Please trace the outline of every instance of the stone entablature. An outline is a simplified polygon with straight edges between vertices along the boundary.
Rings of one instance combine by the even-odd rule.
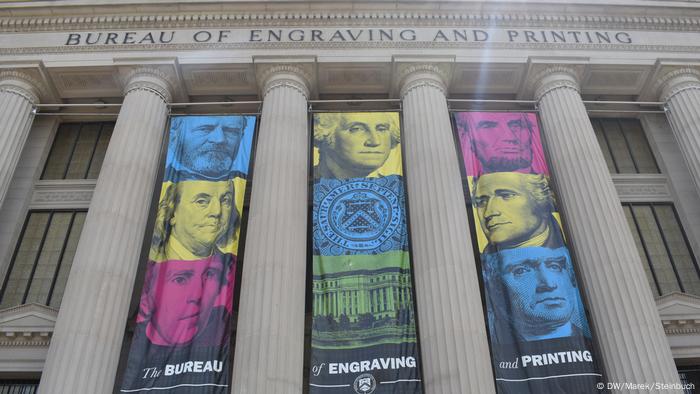
[[[302,21],[288,20],[284,26],[267,25],[262,21],[248,26],[232,21],[223,25],[218,19],[199,27],[164,26],[147,28],[124,25],[114,27],[81,25],[67,31],[10,29],[0,39],[0,54],[39,54],[145,50],[250,49],[282,50],[286,49],[389,48],[403,49],[410,48],[434,49],[455,48],[471,48],[551,50],[556,49],[609,51],[627,51],[697,53],[699,32],[676,29],[666,30],[635,27],[631,28],[586,26],[578,27],[568,24],[550,25],[543,23],[532,26],[482,26],[469,19],[444,25],[422,26],[419,21],[405,20],[399,24],[354,23],[336,21],[331,25],[321,22],[308,24],[312,19]]]
[[[10,31],[61,30],[124,28],[182,27],[251,26],[255,25],[276,26],[287,26],[291,23],[301,26],[325,26],[345,23],[373,26],[393,26],[407,22],[412,26],[460,26],[466,21],[471,25],[484,27],[505,26],[531,27],[536,26],[579,28],[587,27],[662,30],[697,30],[700,25],[700,8],[689,1],[651,1],[628,0],[604,2],[595,0],[571,1],[552,0],[540,2],[488,1],[442,1],[420,2],[345,1],[341,3],[332,1],[307,3],[283,1],[232,1],[212,3],[200,0],[144,1],[142,5],[117,1],[87,2],[76,0],[58,2],[32,1],[7,3],[0,7],[0,30]]]

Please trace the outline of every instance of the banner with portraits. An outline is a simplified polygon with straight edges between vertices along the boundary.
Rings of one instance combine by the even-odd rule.
[[[479,250],[494,373],[499,393],[585,393],[598,392],[596,386],[602,379],[572,260],[563,231],[556,198],[551,186],[549,169],[544,155],[537,118],[534,113],[498,112],[455,112],[454,117],[468,182],[468,194],[475,225],[476,243]]]
[[[398,112],[359,112],[355,113],[316,113],[313,117],[314,166],[313,171],[313,245],[312,316],[310,393],[421,393],[421,385],[406,217],[406,211],[402,169],[400,120]]]
[[[155,221],[148,259],[144,263],[145,275],[132,343],[120,389],[122,393],[164,392],[174,390],[180,393],[230,393],[230,333],[241,217],[256,120],[254,116],[177,116],[171,118],[168,148],[163,182],[160,186],[160,198],[155,210]]]

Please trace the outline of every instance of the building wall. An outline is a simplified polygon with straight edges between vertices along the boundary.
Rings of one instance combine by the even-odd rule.
[[[668,123],[663,115],[643,115],[641,119],[651,146],[664,174],[668,176],[672,197],[687,236],[693,247],[694,251],[698,251],[700,247],[700,207],[697,203],[699,196],[679,148],[678,144],[671,131]]]
[[[449,102],[451,108],[518,110],[534,110],[534,83],[546,67],[561,64],[575,71],[584,97],[593,101],[658,102],[647,106],[623,104],[588,106],[612,111],[611,116],[637,116],[642,124],[662,174],[651,176],[612,176],[621,201],[673,202],[695,255],[700,257],[700,196],[686,157],[665,114],[644,112],[662,109],[660,79],[678,69],[700,70],[700,6],[689,1],[548,1],[527,3],[504,1],[346,2],[229,1],[216,4],[205,1],[100,2],[93,5],[71,0],[57,4],[50,2],[17,2],[0,5],[0,73],[19,71],[35,84],[40,103],[121,103],[131,73],[144,67],[157,71],[171,86],[172,102],[262,100],[266,72],[276,64],[295,65],[308,80],[310,99],[399,98],[403,75],[412,64],[433,64],[447,83],[447,97],[452,99],[479,98],[515,101],[494,103]],[[54,182],[38,181],[58,124],[67,120],[102,119],[104,111],[116,114],[118,107],[39,107],[40,112],[62,111],[62,116],[36,116],[0,211],[0,274],[4,277],[28,210],[46,208],[87,208],[95,186],[95,181]],[[32,305],[0,311],[0,330],[26,339],[1,342],[20,361],[17,368],[0,356],[0,372],[39,371],[58,312]],[[700,297],[674,293],[655,300],[677,364],[700,364],[700,350],[693,344],[700,342]],[[173,113],[220,113],[240,108],[259,113],[260,102],[236,107],[215,104],[199,107],[170,107]],[[363,30],[366,36],[355,41],[350,33],[332,42],[329,37],[337,30]],[[173,42],[157,44],[145,39],[149,32],[155,37],[175,31]],[[345,103],[311,102],[312,109],[354,108]],[[393,30],[394,39],[369,39],[369,28],[381,37],[379,30]],[[314,41],[312,30],[322,30],[325,41]],[[568,32],[564,43],[551,32]],[[301,35],[292,31],[304,30],[304,40],[294,41]],[[87,45],[89,39],[97,39],[100,43]]]
[[[8,194],[0,210],[0,256],[1,260],[0,271],[4,275],[6,271],[19,236],[28,210],[31,202],[35,184],[39,178],[43,169],[43,164],[50,149],[53,136],[59,120],[53,117],[37,118],[32,126],[28,140],[23,149],[18,167],[15,171]]]

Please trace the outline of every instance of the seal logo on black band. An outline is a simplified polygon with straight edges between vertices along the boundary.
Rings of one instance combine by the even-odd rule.
[[[358,376],[355,380],[353,384],[353,388],[357,394],[370,394],[374,392],[376,388],[376,381],[372,374],[365,373]]]

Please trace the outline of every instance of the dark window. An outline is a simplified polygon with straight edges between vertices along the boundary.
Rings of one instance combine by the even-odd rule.
[[[0,308],[30,303],[37,303],[59,308],[61,302],[77,245],[86,215],[85,210],[62,210],[38,210],[29,212],[0,290]],[[59,126],[41,176],[41,180],[58,180],[97,179],[102,165],[115,123],[111,122],[92,122],[88,123],[66,123]]]
[[[87,212],[79,210],[63,210],[61,211],[30,211],[28,215],[17,246],[12,257],[7,274],[0,290],[0,309],[27,303],[37,303],[59,308],[85,218]]]
[[[683,394],[691,394],[700,393],[700,366],[684,366],[678,368],[679,377],[683,386],[689,387],[683,389]]]
[[[48,158],[42,174],[41,179],[46,180],[73,179],[96,179],[100,170],[114,126],[114,122],[96,122],[94,123],[72,123],[62,124],[58,130]]]
[[[677,291],[693,294],[700,295],[700,270],[697,263],[673,205],[669,203],[623,203],[623,208],[625,212],[644,266],[650,286],[655,290],[657,295],[662,295]]]
[[[659,169],[640,123],[637,119],[595,119],[591,120],[598,142],[601,148],[607,165],[611,173],[660,173]]]
[[[38,391],[39,380],[0,380],[0,394],[34,394]]]

